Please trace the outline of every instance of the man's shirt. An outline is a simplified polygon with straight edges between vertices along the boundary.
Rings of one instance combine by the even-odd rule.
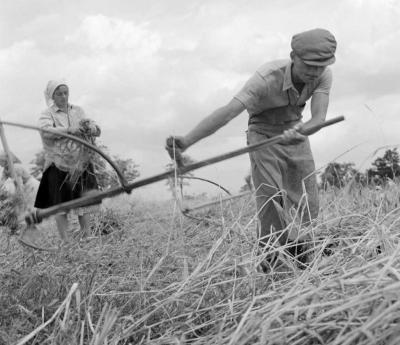
[[[234,98],[241,102],[244,105],[250,116],[250,123],[255,115],[262,115],[267,121],[266,117],[274,117],[274,121],[291,121],[301,118],[301,113],[304,108],[306,101],[310,99],[314,93],[322,93],[329,94],[332,83],[332,74],[330,69],[326,68],[319,78],[310,83],[305,84],[300,95],[294,86],[291,77],[291,71],[292,61],[287,60],[276,60],[262,65],[248,81]]]

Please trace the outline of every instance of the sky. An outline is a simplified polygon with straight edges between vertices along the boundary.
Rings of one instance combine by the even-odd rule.
[[[322,130],[310,137],[317,169],[322,169],[331,161],[352,162],[362,171],[368,168],[372,160],[387,148],[399,145],[400,111],[400,69],[398,65],[400,50],[400,2],[395,0],[164,0],[78,0],[0,0],[0,119],[36,126],[40,112],[45,109],[43,92],[49,79],[66,79],[70,89],[70,103],[82,106],[87,115],[98,123],[102,129],[101,143],[108,147],[110,155],[133,159],[139,165],[140,179],[162,173],[170,160],[164,148],[165,139],[170,135],[184,135],[213,110],[228,103],[260,65],[271,60],[289,58],[291,37],[299,32],[319,27],[330,30],[338,40],[336,63],[332,65],[333,81],[327,118],[345,115],[344,122]],[[186,153],[196,162],[245,146],[248,114],[244,112],[213,135],[190,147]],[[237,194],[250,168],[248,157],[244,155],[193,172],[195,176],[210,179]],[[5,131],[10,148],[27,165],[41,149],[41,140],[38,132],[6,126]],[[166,198],[169,194],[164,181],[134,191],[134,193],[150,199]],[[186,193],[215,192],[215,188],[203,182],[193,180]],[[303,115],[305,120],[311,117],[308,105]]]

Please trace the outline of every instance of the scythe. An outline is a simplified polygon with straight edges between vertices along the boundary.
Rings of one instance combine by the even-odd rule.
[[[28,226],[40,223],[44,219],[61,212],[66,212],[76,208],[93,205],[100,203],[103,199],[112,197],[124,193],[129,193],[133,190],[174,176],[175,174],[180,175],[213,164],[247,153],[260,149],[263,147],[279,143],[284,140],[283,135],[279,135],[239,149],[212,157],[201,161],[189,164],[185,166],[182,165],[162,173],[132,182],[128,183],[125,178],[116,165],[107,155],[98,148],[77,137],[65,134],[61,135],[72,140],[77,141],[98,153],[114,168],[120,180],[121,186],[115,187],[105,191],[97,191],[85,196],[44,209],[38,209],[25,216],[25,220]],[[326,121],[320,124],[310,127],[305,131],[299,131],[304,135],[309,135],[322,128],[335,124],[344,120],[344,116],[339,116]],[[50,130],[45,130],[38,127],[5,121],[0,121],[1,124],[36,130],[43,132],[53,132]]]

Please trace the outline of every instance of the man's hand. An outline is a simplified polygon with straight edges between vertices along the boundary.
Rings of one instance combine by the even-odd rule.
[[[303,125],[302,123],[297,123],[294,127],[284,131],[283,134],[283,139],[284,139],[282,143],[286,145],[290,145],[299,143],[305,140],[307,136],[301,135],[300,131]]]
[[[183,136],[171,136],[166,139],[166,145],[165,147],[170,157],[176,161],[178,165],[182,165],[183,164],[182,159],[182,152],[186,150],[188,146],[187,142]]]

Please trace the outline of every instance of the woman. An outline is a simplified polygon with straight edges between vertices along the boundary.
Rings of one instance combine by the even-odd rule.
[[[41,133],[45,157],[44,170],[35,202],[35,208],[47,208],[57,204],[72,200],[80,197],[91,190],[96,190],[98,186],[91,161],[91,152],[81,144],[59,135],[56,133],[73,135],[82,138],[94,143],[94,138],[100,135],[100,128],[91,120],[87,119],[82,108],[69,103],[69,88],[65,82],[50,80],[45,91],[45,97],[48,108],[41,113],[38,126],[44,129],[52,129],[55,133]],[[58,231],[62,240],[67,241],[68,218],[66,213],[61,213],[55,216]],[[90,224],[90,216],[89,209],[80,209],[78,215],[80,227],[85,236],[89,234]]]
[[[26,168],[22,165],[20,160],[12,153],[10,153],[13,161],[13,165],[15,176],[18,181],[21,188],[23,206],[19,213],[25,212],[33,210],[35,198],[38,190],[39,181],[30,174]],[[6,193],[10,196],[16,194],[17,190],[15,181],[14,181],[9,168],[9,164],[6,156],[4,153],[0,153],[0,165],[3,169],[2,175],[0,181],[0,192]]]
[[[0,224],[6,226],[10,229],[12,235],[18,229],[18,225],[23,218],[24,214],[33,210],[34,202],[39,182],[33,177],[29,173],[26,168],[22,165],[20,160],[10,151],[10,157],[12,161],[15,175],[13,177],[11,174],[8,158],[4,152],[0,152],[0,165],[3,169],[0,180]]]
[[[0,181],[1,188],[3,192],[6,192],[11,195],[15,193],[16,191],[16,187],[15,183],[16,182],[11,179],[11,174],[9,166],[8,157],[6,153],[4,152],[0,152],[0,166],[2,170]],[[15,165],[17,164],[21,164],[21,162],[18,157],[16,157],[11,151],[9,154],[15,169]],[[18,181],[22,184],[22,180]]]

